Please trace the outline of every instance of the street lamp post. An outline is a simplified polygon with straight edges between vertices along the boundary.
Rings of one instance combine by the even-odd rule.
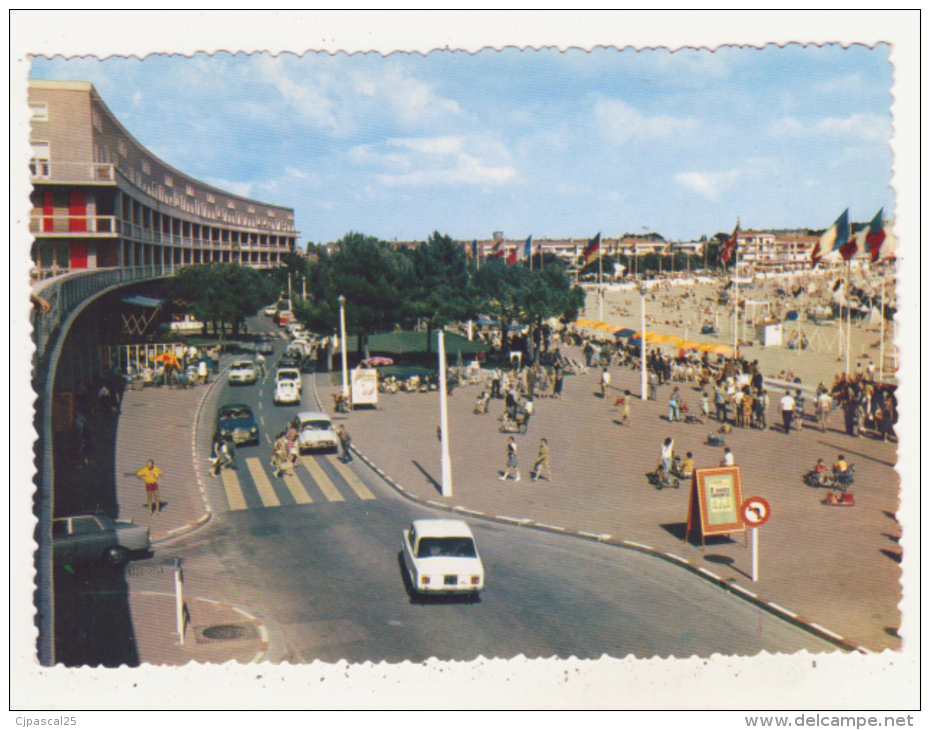
[[[345,312],[345,304],[346,300],[344,296],[340,294],[337,299],[340,309],[341,341],[342,381],[342,394],[345,398],[349,396],[347,362],[346,339]]]
[[[641,326],[640,330],[641,352],[641,398],[643,401],[647,400],[647,371],[646,348],[646,332],[645,305],[647,289],[644,282],[639,282],[639,291],[641,298]]]
[[[448,412],[447,401],[447,380],[444,332],[440,327],[438,334],[439,368],[440,423],[441,455],[441,495],[445,497],[452,497],[452,483],[451,462],[449,446]]]

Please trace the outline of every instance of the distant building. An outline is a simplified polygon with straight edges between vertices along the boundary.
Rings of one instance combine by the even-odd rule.
[[[32,252],[37,279],[84,269],[171,264],[181,265],[223,261],[261,268],[277,266],[282,256],[296,246],[293,209],[239,196],[203,183],[163,162],[139,143],[118,121],[89,82],[31,80],[27,96],[32,113],[30,136],[32,155],[30,167],[32,185],[30,229],[35,238]]]

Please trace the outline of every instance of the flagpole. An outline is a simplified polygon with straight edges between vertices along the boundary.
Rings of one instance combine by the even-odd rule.
[[[879,383],[883,382],[884,345],[885,323],[885,279],[883,274],[882,278],[881,299],[881,304],[880,343],[880,353],[879,376]]]
[[[603,268],[602,263],[603,255],[603,247],[598,241],[599,265],[598,289],[599,321],[603,323],[603,305],[602,286]]]
[[[851,306],[850,281],[850,273],[851,263],[848,259],[846,262],[846,292],[847,314],[846,343],[845,366],[845,372],[848,379],[850,369],[850,346]]]
[[[738,350],[738,339],[739,311],[738,307],[739,301],[739,283],[738,279],[739,269],[739,248],[737,248],[734,266],[734,284],[735,288],[734,299],[734,358]]]

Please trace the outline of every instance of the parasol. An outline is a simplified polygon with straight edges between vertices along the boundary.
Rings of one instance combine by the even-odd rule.
[[[361,365],[372,366],[384,366],[393,365],[394,361],[390,358],[379,356],[374,356],[361,361]]]

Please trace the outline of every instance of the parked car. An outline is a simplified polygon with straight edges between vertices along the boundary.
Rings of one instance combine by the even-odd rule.
[[[338,441],[332,421],[326,413],[315,411],[299,412],[292,420],[290,425],[294,426],[298,433],[298,447],[301,452],[313,450],[327,450],[338,451]]]
[[[229,369],[228,376],[228,382],[231,384],[239,384],[243,385],[256,383],[259,376],[259,369],[253,361],[249,360],[239,360],[232,363]]]
[[[413,521],[403,533],[402,546],[403,561],[413,589],[420,594],[462,594],[476,597],[484,587],[484,568],[469,526],[461,520],[447,519],[424,519]]]
[[[277,312],[277,305],[273,304],[265,307],[263,311],[266,316],[275,316]]]
[[[277,389],[277,384],[284,380],[295,381],[299,393],[302,389],[302,384],[300,370],[296,367],[281,367],[279,366],[275,375],[275,384]]]
[[[277,364],[277,369],[299,368],[302,359],[296,351],[285,352],[285,353],[280,359]]]
[[[255,351],[262,354],[273,354],[274,348],[273,339],[267,335],[260,335],[255,344]]]
[[[286,330],[289,336],[293,338],[299,334],[306,331],[306,327],[301,323],[296,321],[292,321],[287,324]]]
[[[293,316],[292,311],[285,309],[283,310],[279,309],[276,314],[275,317],[276,324],[280,327],[285,327],[292,320]]]
[[[52,527],[53,543],[53,555],[56,562],[69,566],[81,562],[90,562],[99,560],[112,565],[118,565],[124,562],[130,554],[149,550],[151,546],[149,528],[133,525],[132,520],[112,519],[100,511],[53,519]]]
[[[249,406],[242,404],[229,404],[221,407],[217,413],[214,433],[216,438],[225,438],[229,435],[236,445],[253,443],[257,445],[259,441],[259,430],[252,411]]]
[[[287,379],[283,379],[276,383],[273,400],[276,405],[281,404],[292,404],[300,402],[300,391],[297,381]]]

